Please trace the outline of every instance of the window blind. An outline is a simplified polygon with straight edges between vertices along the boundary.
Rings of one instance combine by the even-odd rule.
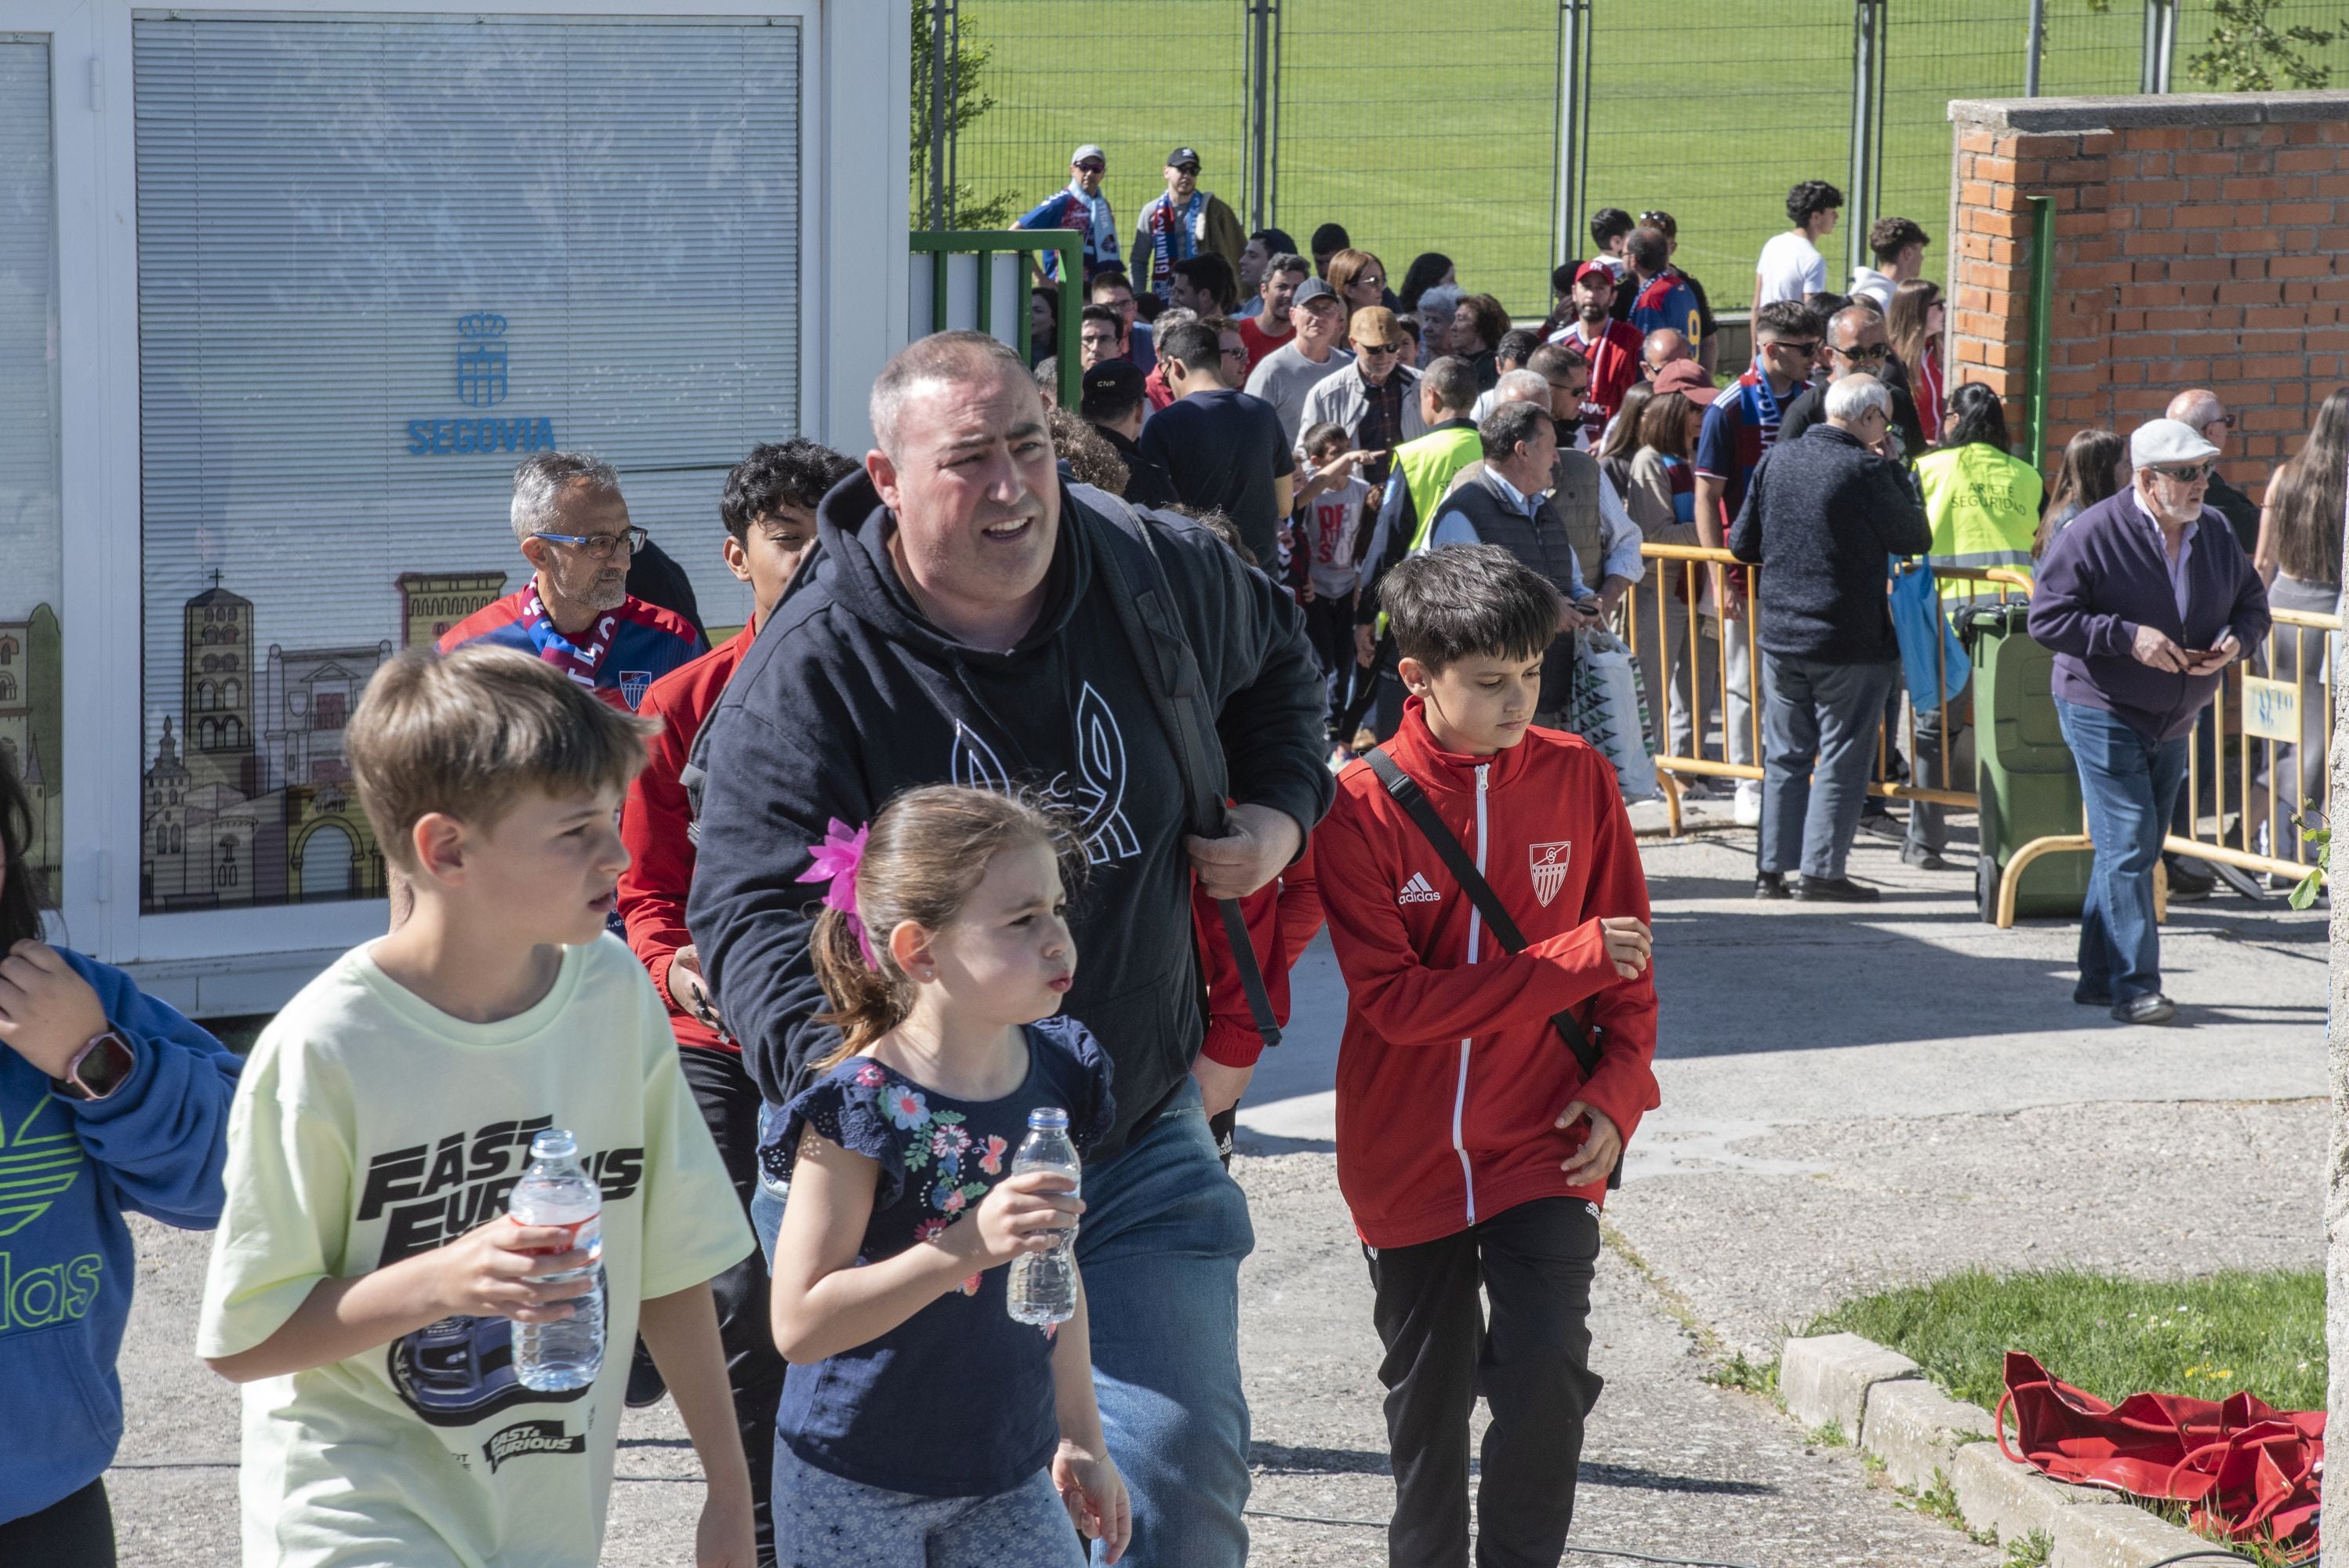
[[[719,563],[716,503],[724,470],[756,444],[798,429],[801,37],[796,20],[318,16],[291,19],[147,17],[134,21],[147,773],[184,788],[207,821],[179,823],[181,861],[150,865],[149,909],[328,897],[372,892],[363,825],[337,800],[340,719],[377,663],[523,579],[507,518],[512,467],[533,449],[588,449],[617,465],[633,517],[690,572],[706,618],[720,626],[747,617],[748,597]],[[295,842],[336,816],[316,856]]]

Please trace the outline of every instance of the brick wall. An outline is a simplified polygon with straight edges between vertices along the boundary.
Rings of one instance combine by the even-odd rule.
[[[1948,384],[1982,380],[2003,395],[2017,440],[2023,439],[2029,375],[2033,195],[2053,198],[2054,230],[2046,470],[2075,431],[2097,424],[2127,433],[2188,386],[2213,387],[2237,418],[2228,476],[2256,496],[2277,461],[2296,449],[2318,405],[2349,373],[2349,92],[1952,101],[1955,161],[1950,247]]]

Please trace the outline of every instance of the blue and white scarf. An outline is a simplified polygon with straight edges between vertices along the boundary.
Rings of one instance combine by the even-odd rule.
[[[1153,266],[1149,287],[1164,296],[1171,287],[1172,263],[1195,256],[1204,236],[1206,191],[1197,189],[1178,217],[1169,191],[1154,201],[1145,212],[1145,222],[1152,237]]]

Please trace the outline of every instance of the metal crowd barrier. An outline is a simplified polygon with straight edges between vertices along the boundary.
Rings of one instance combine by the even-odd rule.
[[[2333,722],[2334,652],[2344,647],[2342,616],[2278,610],[2260,655],[2232,664],[2189,739],[2187,833],[2167,835],[2164,850],[2241,871],[2297,882],[2314,869],[2303,834],[2328,823],[2329,755]],[[1762,779],[1762,706],[1752,675],[1761,666],[1754,568],[1739,563],[1725,550],[1647,543],[1640,553],[1657,565],[1651,577],[1625,597],[1625,635],[1640,657],[1646,680],[1655,731],[1664,741],[1654,758],[1666,793],[1669,829],[1681,833],[1683,778]],[[1950,701],[1945,642],[1941,651],[1940,753],[1935,778],[1921,780],[1915,707],[1905,704],[1909,782],[1889,778],[1889,735],[1879,735],[1879,764],[1869,794],[1977,810],[1979,797],[1952,776],[1957,736],[1971,718]],[[2003,872],[1996,924],[2012,926],[2021,872],[2043,854],[2092,850],[2085,821],[2080,833],[2038,838],[2017,847]],[[1936,568],[1939,583],[1975,583],[1975,597],[2029,597],[2030,578],[2005,569]],[[1649,652],[1641,625],[1671,630],[1675,600],[1686,610],[1674,648]],[[1671,750],[1673,708],[1686,712],[1692,756]],[[1743,653],[1747,691],[1733,692],[1730,676],[1733,648]],[[1747,704],[1744,737],[1733,738],[1729,716],[1733,696]],[[1725,595],[1743,611],[1727,618],[1698,613]],[[1719,758],[1702,754],[1716,714],[1723,738]],[[2157,913],[2166,909],[2166,878],[2157,872]],[[2306,711],[2312,697],[2322,701],[2321,714]],[[1730,760],[1742,748],[1752,762]]]

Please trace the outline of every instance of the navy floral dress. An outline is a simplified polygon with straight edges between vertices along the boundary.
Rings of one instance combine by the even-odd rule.
[[[815,1364],[790,1368],[778,1415],[778,1438],[808,1464],[867,1486],[928,1496],[988,1497],[1018,1487],[1048,1464],[1059,1439],[1050,1363],[1050,1336],[1009,1318],[1006,1300],[1007,1266],[982,1271],[887,1334]],[[787,1180],[805,1130],[881,1165],[873,1213],[856,1259],[861,1266],[932,1240],[975,1208],[1009,1171],[1033,1109],[1056,1106],[1068,1111],[1071,1139],[1082,1158],[1110,1131],[1113,1118],[1110,1064],[1089,1032],[1073,1019],[1056,1017],[1025,1026],[1030,1065],[1021,1086],[1002,1099],[981,1102],[956,1100],[863,1057],[844,1061],[784,1107],[760,1154],[770,1174]]]

